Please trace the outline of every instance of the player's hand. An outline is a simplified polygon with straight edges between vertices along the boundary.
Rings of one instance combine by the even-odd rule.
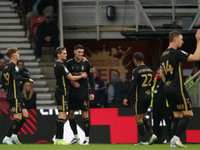
[[[90,100],[94,100],[94,94],[90,94]]]
[[[82,75],[81,74],[82,78],[87,78],[88,76],[86,72],[85,71]]]
[[[127,101],[129,100],[125,99],[123,101],[123,105],[128,106]]]
[[[29,81],[33,83],[34,86],[34,82],[35,83],[33,79],[29,79]]]
[[[199,41],[200,41],[200,29],[198,29],[195,35],[196,36],[196,40]]]
[[[76,81],[71,81],[71,85],[76,88],[80,88],[80,84]]]
[[[83,56],[82,59],[83,62],[85,62],[89,60],[87,58]]]

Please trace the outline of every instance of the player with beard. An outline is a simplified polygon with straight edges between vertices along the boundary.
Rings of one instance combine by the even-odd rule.
[[[82,145],[88,145],[89,143],[89,132],[90,128],[89,113],[89,100],[94,100],[94,94],[95,90],[94,85],[93,71],[91,66],[89,62],[87,61],[83,61],[84,49],[85,48],[81,45],[76,45],[74,48],[74,53],[75,57],[69,60],[68,59],[67,66],[68,70],[73,74],[71,75],[76,75],[76,76],[81,74],[85,71],[88,75],[88,79],[83,78],[85,79],[76,80],[80,86],[79,88],[73,87],[73,85],[70,89],[69,102],[69,113],[68,115],[71,128],[74,134],[74,139],[69,143],[72,144],[80,144],[80,139],[78,135],[77,128],[77,127],[74,114],[76,110],[80,109],[82,113],[82,118],[84,123],[85,139]],[[89,78],[89,85],[88,86],[88,80]],[[90,85],[90,89],[89,91],[89,86]],[[88,94],[90,94],[89,96],[88,98]]]
[[[65,66],[64,63],[64,62],[67,58],[67,52],[65,47],[58,47],[55,52],[56,56],[57,56],[57,60],[54,65],[54,72],[56,79],[56,87],[55,96],[59,113],[58,118],[56,122],[56,138],[54,142],[55,145],[68,145],[68,143],[64,140],[63,139],[63,132],[64,124],[66,121],[67,116],[66,115],[66,111],[68,111],[69,92],[70,82],[67,81],[72,80],[78,80],[82,78],[87,78],[87,74],[84,72],[83,72],[78,76],[72,76],[72,75]],[[68,79],[70,80],[67,80]]]

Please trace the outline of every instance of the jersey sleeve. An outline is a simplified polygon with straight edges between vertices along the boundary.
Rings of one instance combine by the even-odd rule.
[[[177,50],[176,52],[176,56],[177,56],[179,60],[183,61],[187,61],[188,58],[190,54],[182,50]]]
[[[159,68],[163,70],[162,62],[161,64],[160,62],[160,67]]]
[[[71,64],[72,60],[72,59],[69,60],[65,61],[64,64],[66,66],[70,73],[71,71],[72,73],[71,66],[72,62]]]
[[[18,67],[17,67],[13,65],[11,69],[13,77],[16,81],[29,81],[29,78],[20,77],[19,71]]]
[[[94,94],[95,92],[94,80],[93,76],[93,72],[92,67],[88,61],[87,73],[86,71],[87,75],[88,74],[90,89],[91,87],[90,94]]]
[[[131,84],[126,96],[125,95],[125,99],[128,99],[133,92],[134,94],[136,90],[136,86],[138,79],[138,74],[136,70],[133,70],[132,77],[132,79]]]
[[[66,66],[62,65],[61,64],[59,68],[58,68],[60,72],[62,72],[63,75],[66,76],[70,73],[68,69],[67,70]]]

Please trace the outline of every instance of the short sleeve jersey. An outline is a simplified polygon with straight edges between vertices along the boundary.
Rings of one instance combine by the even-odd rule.
[[[57,61],[54,65],[54,72],[56,79],[56,90],[60,91],[58,92],[64,93],[65,96],[67,92],[68,92],[69,86],[69,80],[67,80],[66,76],[70,73],[63,63]]]
[[[70,90],[78,92],[80,92],[86,89],[89,90],[89,85],[91,89],[90,92],[92,94],[96,93],[95,92],[94,81],[92,67],[88,61],[82,62],[84,61],[76,62],[74,58],[73,58],[67,61],[67,67],[72,75],[74,76],[78,76],[85,72],[86,72],[88,76],[88,80],[87,78],[82,78],[76,81],[80,84],[80,88],[74,88],[73,85],[70,89]],[[88,81],[89,78],[89,83]]]
[[[174,90],[179,90],[180,88],[180,86],[184,86],[182,76],[183,76],[182,65],[182,61],[186,61],[188,59],[189,55],[188,53],[182,50],[176,50],[172,48],[168,49],[166,49],[162,54],[160,58],[160,64],[161,62],[160,68],[163,69],[166,80],[165,86],[170,88],[174,88]]]
[[[20,81],[27,81],[30,79],[21,77],[20,78],[19,69],[13,62],[9,62],[5,67],[2,74],[1,79],[3,86],[3,87],[6,91],[7,95],[7,100],[16,99],[22,98],[21,90],[20,85]]]
[[[151,87],[153,83],[153,72],[148,66],[144,65],[140,65],[140,66],[133,70],[132,74],[132,78],[131,85],[127,94],[125,98],[128,99],[131,94],[133,93],[136,100],[137,101],[142,101],[151,100]]]

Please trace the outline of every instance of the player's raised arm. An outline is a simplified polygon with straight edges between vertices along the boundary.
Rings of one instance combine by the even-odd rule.
[[[196,37],[197,42],[196,46],[196,50],[195,50],[194,54],[190,54],[190,55],[187,60],[188,61],[199,61],[200,59],[200,29],[198,29],[195,35]]]

